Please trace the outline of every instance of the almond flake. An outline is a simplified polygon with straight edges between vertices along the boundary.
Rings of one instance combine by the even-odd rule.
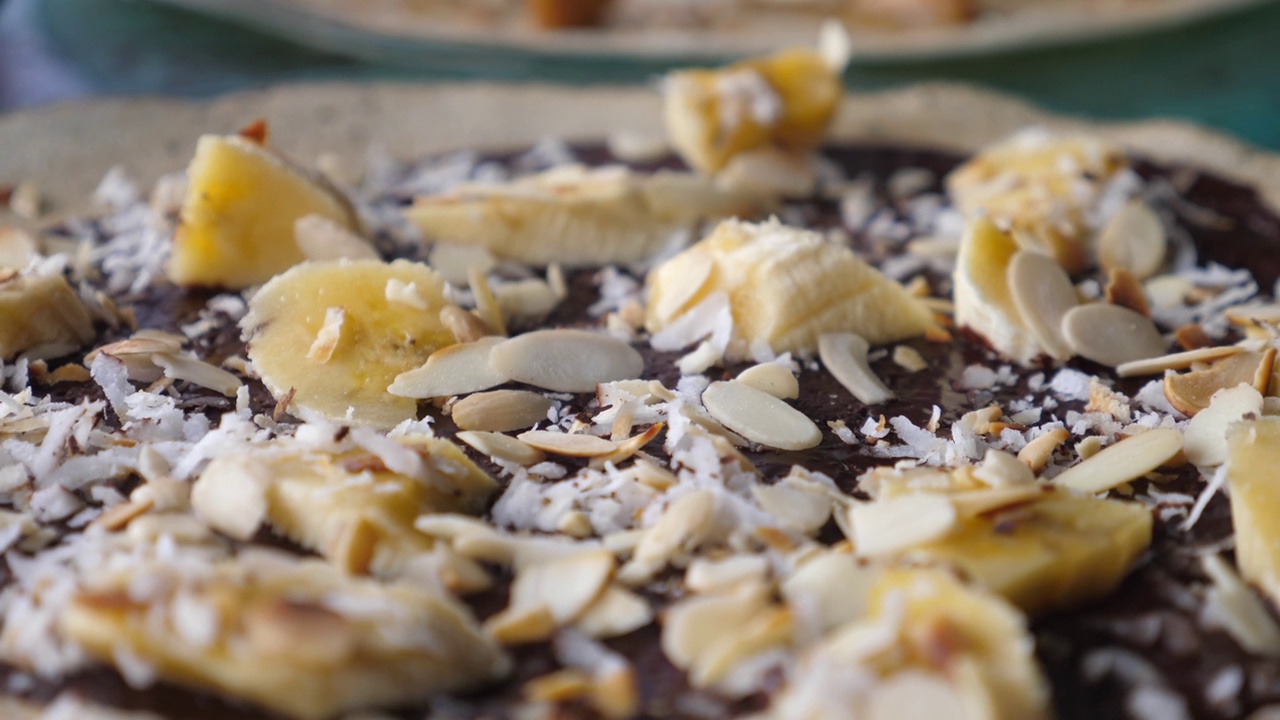
[[[1063,335],[1062,324],[1063,317],[1080,303],[1068,274],[1054,258],[1042,254],[1020,249],[1014,254],[1007,267],[1006,274],[1011,299],[1024,323],[1047,354],[1056,359],[1068,359],[1072,353]]]
[[[1163,265],[1167,250],[1167,237],[1162,222],[1152,209],[1141,201],[1135,200],[1129,202],[1109,220],[1100,233],[1097,241],[1099,262],[1105,270],[1124,269],[1140,280],[1154,275]]]
[[[832,498],[825,492],[784,480],[770,485],[752,485],[752,494],[761,509],[773,516],[784,529],[792,530],[808,535],[815,533],[825,525],[831,514]]]
[[[894,398],[895,394],[882,383],[870,368],[867,358],[869,347],[867,341],[860,336],[853,333],[828,333],[819,337],[818,347],[820,359],[828,371],[861,402],[867,405],[878,404]]]
[[[469,343],[477,341],[485,337],[495,335],[494,331],[482,320],[473,313],[455,305],[447,305],[440,310],[439,317],[441,324],[445,326],[454,337],[457,343]]]
[[[8,199],[8,206],[13,213],[24,219],[33,221],[39,219],[43,208],[44,202],[38,187],[32,181],[25,181],[18,184],[12,191]]]
[[[234,397],[242,384],[238,377],[227,371],[191,357],[170,353],[155,353],[152,357],[153,362],[163,369],[165,376],[177,380],[182,380],[222,394],[228,397]]]
[[[428,310],[429,306],[419,293],[415,282],[406,283],[398,278],[388,278],[384,291],[385,299],[390,303],[399,303],[415,309],[424,311]]]
[[[715,266],[715,262],[710,255],[690,254],[683,263],[673,264],[668,270],[669,274],[672,270],[680,272],[680,277],[672,278],[670,285],[674,292],[660,294],[649,310],[650,314],[664,326],[668,324],[685,311],[690,302],[699,294],[711,276]]]
[[[793,622],[791,614],[786,608],[770,607],[758,613],[743,625],[723,635],[714,643],[703,651],[689,670],[689,681],[692,686],[700,688],[711,687],[725,678],[738,664],[771,648],[782,646],[790,643],[793,633]]]
[[[464,431],[456,435],[457,439],[478,451],[492,458],[525,466],[530,466],[538,463],[545,459],[545,454],[516,438],[496,432]]]
[[[1173,459],[1183,448],[1183,434],[1174,429],[1161,428],[1146,431],[1126,438],[1100,451],[1053,479],[1054,484],[1083,492],[1094,493],[1104,492],[1142,477]]]
[[[1243,352],[1243,348],[1233,345],[1226,346],[1207,347],[1164,355],[1120,364],[1115,368],[1118,377],[1131,377],[1160,374],[1167,370],[1186,370],[1196,363],[1207,362],[1224,358]]]
[[[486,275],[496,267],[498,261],[489,250],[479,245],[467,245],[437,242],[432,247],[428,257],[428,264],[439,273],[448,282],[456,286],[468,285],[470,272],[474,269]]]
[[[560,432],[537,430],[523,433],[516,438],[534,448],[553,454],[574,457],[593,457],[609,455],[617,450],[617,445],[608,439],[584,434],[571,434]]]
[[[597,458],[598,461],[612,463],[616,465],[638,453],[643,447],[653,441],[665,427],[665,423],[657,423],[643,432],[631,437],[616,441],[616,449],[609,455]]]
[[[883,557],[942,538],[951,532],[958,522],[957,509],[945,495],[922,493],[888,498],[875,502],[854,504],[849,511],[849,521],[854,535],[850,538],[859,557]]]
[[[548,412],[553,405],[552,401],[541,394],[519,390],[495,390],[471,395],[456,402],[451,408],[451,416],[457,426],[462,430],[502,432],[524,429],[546,420]]]
[[[613,554],[602,548],[526,565],[518,571],[511,587],[511,608],[517,609],[545,607],[557,625],[563,625],[576,619],[603,593],[613,573],[615,562]]]
[[[799,397],[799,383],[795,376],[790,369],[778,362],[766,362],[749,367],[737,375],[737,380],[781,399],[795,399]]]
[[[981,464],[973,470],[973,476],[992,487],[999,487],[1034,484],[1035,480],[1034,475],[1029,467],[1012,454],[1000,450],[988,449]]]
[[[1238,326],[1243,326],[1263,324],[1268,325],[1280,325],[1280,303],[1270,303],[1266,304],[1251,304],[1237,305],[1225,310],[1224,315],[1229,321]]]
[[[530,701],[540,703],[561,703],[582,698],[590,694],[593,686],[590,676],[584,671],[571,668],[564,668],[530,679],[522,685],[521,692],[524,698]]]
[[[852,554],[846,552],[828,551],[804,563],[781,585],[781,593],[798,615],[803,607],[813,614],[818,625],[812,630],[822,633],[864,616],[867,609],[871,589],[881,570],[873,565],[864,564]]]
[[[1151,320],[1129,309],[1104,303],[1094,303],[1073,308],[1062,318],[1062,330],[1067,342],[1075,353],[1085,358],[1109,367],[1164,355],[1166,351],[1165,342]]]
[[[1216,392],[1242,384],[1248,384],[1263,394],[1267,392],[1275,362],[1277,351],[1273,347],[1261,352],[1242,352],[1213,363],[1208,369],[1181,374],[1167,374],[1164,381],[1165,397],[1174,408],[1186,415],[1193,417],[1207,407]]]
[[[719,381],[711,384],[702,395],[703,402],[711,416],[731,430],[754,443],[784,450],[804,450],[818,445],[822,439],[822,431],[811,419],[773,395],[739,381]]]
[[[486,274],[475,268],[470,268],[467,274],[468,282],[475,300],[477,315],[499,335],[505,335],[507,330],[504,318]]]
[[[344,226],[326,217],[315,214],[310,214],[297,219],[294,224],[294,239],[304,258],[310,261],[324,261],[346,259],[378,259],[378,254],[370,243]]]
[[[719,640],[738,632],[766,607],[767,588],[762,584],[749,584],[737,587],[729,593],[690,597],[668,607],[663,617],[661,645],[665,655],[677,668],[688,669]]]
[[[557,628],[557,624],[547,607],[542,606],[504,610],[488,618],[483,625],[485,632],[496,641],[504,645],[519,645],[546,641],[553,636]]]
[[[575,621],[574,626],[589,636],[596,639],[608,639],[625,635],[648,625],[652,622],[655,616],[653,608],[644,597],[615,585],[610,587]]]
[[[1209,467],[1222,464],[1228,457],[1226,436],[1228,427],[1233,423],[1247,418],[1262,416],[1263,396],[1252,386],[1243,383],[1235,387],[1220,390],[1214,394],[1208,407],[1194,416],[1185,429],[1185,451],[1187,460],[1200,467]]]
[[[503,283],[496,287],[494,291],[499,307],[505,317],[542,318],[551,313],[563,298],[555,292],[548,283],[540,279],[529,279],[520,281]]]
[[[893,348],[892,357],[893,362],[906,370],[913,373],[921,371],[927,368],[928,364],[919,351],[912,347],[907,345],[898,345]]]
[[[959,517],[967,519],[993,513],[1017,506],[1025,505],[1043,498],[1050,489],[1043,485],[1032,483],[1018,485],[963,491],[947,495],[955,507]]]
[[[1104,295],[1106,302],[1130,309],[1143,316],[1150,317],[1150,307],[1141,283],[1134,275],[1126,270],[1117,268],[1110,271],[1110,277]]]
[[[345,310],[340,307],[331,307],[326,309],[324,320],[316,336],[306,355],[307,359],[322,364],[327,363],[332,357],[341,339],[341,333],[345,318]]]
[[[1055,428],[1032,440],[1018,452],[1017,459],[1028,466],[1033,473],[1039,473],[1048,463],[1056,449],[1070,438],[1070,433],[1064,428]]]
[[[678,551],[693,549],[708,530],[715,512],[715,497],[709,490],[699,490],[680,497],[670,504],[655,524],[646,530],[636,547],[633,560],[642,572],[660,570]]]
[[[706,558],[696,558],[690,564],[685,575],[685,585],[690,591],[698,593],[709,593],[725,591],[741,583],[747,582],[757,584],[764,582],[769,574],[769,561],[764,555],[737,555],[717,560]]]
[[[481,391],[507,382],[508,378],[494,369],[490,362],[491,350],[505,339],[491,335],[472,342],[455,344],[440,349],[430,355],[422,367],[401,373],[388,388],[388,392],[394,395],[420,399],[446,397]]]
[[[639,378],[644,371],[644,361],[639,352],[626,343],[606,335],[575,329],[554,329],[530,332],[504,341],[493,347],[489,357],[493,368],[510,379],[557,392],[594,392],[599,383]]]

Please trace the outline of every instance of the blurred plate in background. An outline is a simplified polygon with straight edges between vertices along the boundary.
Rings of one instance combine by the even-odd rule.
[[[619,58],[654,60],[722,59],[812,43],[823,18],[818,12],[748,9],[732,13],[726,21],[705,29],[629,26],[550,32],[533,29],[514,0],[481,1],[475,0],[155,0],[245,24],[307,46],[368,61],[411,67],[437,62],[441,50],[514,50],[541,56]],[[1065,44],[1175,26],[1269,1],[1265,0],[979,0],[980,15],[966,24],[918,29],[899,29],[853,26],[854,62],[927,60]],[[492,9],[504,5],[514,9],[506,11]]]

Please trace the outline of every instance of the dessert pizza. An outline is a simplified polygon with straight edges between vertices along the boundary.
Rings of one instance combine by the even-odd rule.
[[[1280,704],[1274,469],[1280,454],[1275,396],[1278,171],[1272,159],[1198,132],[1159,124],[1121,131],[1078,124],[1026,128],[968,155],[936,148],[1011,121],[995,100],[981,119],[940,89],[842,101],[837,53],[796,50],[724,68],[673,73],[660,105],[612,98],[614,118],[643,106],[664,117],[665,140],[613,133],[610,123],[530,147],[470,147],[405,161],[375,154],[358,173],[328,154],[306,164],[275,149],[283,123],[188,139],[190,164],[145,190],[115,170],[97,188],[98,213],[45,219],[37,183],[7,187],[7,206],[25,221],[1,234],[0,541],[0,654],[4,717],[66,718],[967,718],[1273,718]],[[588,105],[568,103],[556,122],[588,123]],[[546,107],[522,101],[528,123]]]

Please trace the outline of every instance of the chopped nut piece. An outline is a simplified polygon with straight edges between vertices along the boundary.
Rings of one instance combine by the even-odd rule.
[[[1262,352],[1239,352],[1213,362],[1208,369],[1179,374],[1166,374],[1164,382],[1165,396],[1173,407],[1184,414],[1193,417],[1209,406],[1212,398],[1218,391],[1246,384],[1263,394],[1267,393],[1277,353],[1276,348],[1268,348]]]
[[[1024,463],[1035,473],[1039,473],[1047,464],[1056,449],[1070,438],[1070,434],[1065,428],[1056,428],[1032,440],[1018,453],[1017,458]]]

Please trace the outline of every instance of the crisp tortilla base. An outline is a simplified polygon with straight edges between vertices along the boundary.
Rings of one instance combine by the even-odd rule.
[[[659,94],[650,88],[571,88],[531,85],[495,85],[305,84],[234,94],[207,101],[164,99],[106,99],[66,104],[0,116],[0,185],[34,180],[53,214],[90,211],[89,196],[107,170],[119,164],[146,189],[162,174],[185,168],[200,133],[230,133],[262,116],[270,122],[271,144],[309,164],[322,154],[331,153],[354,168],[361,168],[370,144],[381,144],[398,157],[416,157],[467,147],[522,148],[550,136],[594,141],[623,130],[657,138],[663,134]],[[1271,208],[1280,210],[1280,157],[1196,126],[1170,121],[1106,124],[1052,115],[1005,95],[960,85],[930,84],[878,93],[849,95],[845,100],[832,131],[832,141],[868,141],[970,152],[1030,125],[1094,133],[1161,162],[1183,162],[1257,188]],[[18,221],[0,210],[0,224]]]

